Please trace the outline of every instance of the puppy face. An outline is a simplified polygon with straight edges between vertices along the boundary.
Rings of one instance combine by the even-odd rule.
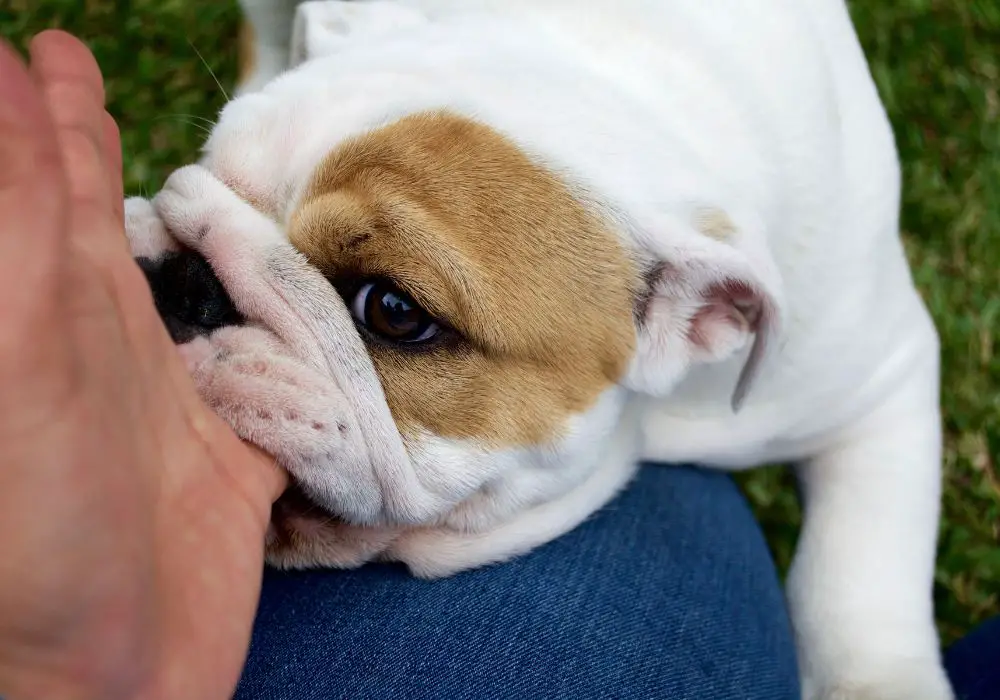
[[[634,349],[632,267],[616,237],[554,176],[489,127],[446,112],[414,114],[343,143],[326,157],[313,175],[287,229],[291,241],[326,276],[348,302],[378,370],[390,408],[403,437],[416,447],[426,435],[451,448],[464,442],[485,450],[537,447],[564,436],[570,418],[584,414],[624,374]]]
[[[414,478],[362,477],[347,499],[294,491],[277,504],[269,551],[271,562],[286,566],[353,565],[379,555],[440,573],[500,558],[564,533],[622,486],[621,474],[608,476],[607,464],[632,462],[625,448],[612,460],[628,388],[652,386],[664,394],[697,357],[723,361],[772,318],[764,288],[739,250],[739,232],[723,243],[684,227],[683,217],[621,205],[624,193],[605,187],[615,181],[660,192],[637,178],[634,162],[619,153],[649,153],[641,144],[657,142],[657,134],[630,128],[618,103],[544,54],[532,57],[507,31],[492,48],[462,32],[421,36],[415,29],[398,40],[368,43],[361,36],[329,58],[308,61],[256,93],[245,94],[226,106],[204,149],[201,165],[241,199],[256,219],[276,230],[321,274],[331,303],[352,316],[350,347],[364,346]],[[418,522],[372,518],[384,503],[406,500],[389,492],[404,483],[432,495]],[[602,153],[618,173],[604,177]],[[506,68],[527,63],[530,71]]]
[[[621,402],[620,382],[635,352],[634,308],[638,289],[637,269],[613,227],[557,174],[490,125],[447,109],[417,110],[372,128],[338,128],[337,121],[314,133],[315,106],[296,119],[296,90],[280,94],[247,95],[228,105],[208,143],[203,164],[257,210],[276,220],[287,238],[339,293],[373,362],[390,411],[417,476],[449,505],[424,525],[477,534],[507,522],[519,512],[561,496],[588,476],[599,460],[595,447],[614,428]],[[393,523],[355,528],[352,516],[294,491],[276,505],[269,558],[285,566],[352,565],[383,552],[399,537]],[[330,144],[317,153],[315,142]],[[260,167],[266,157],[275,167]]]
[[[442,483],[454,482],[452,498],[456,506],[485,488],[517,477],[522,480],[556,452],[576,451],[573,432],[606,433],[611,415],[597,408],[603,395],[614,391],[634,352],[635,335],[632,312],[635,295],[633,267],[617,238],[559,179],[490,127],[446,111],[411,114],[380,128],[344,140],[319,163],[289,218],[288,238],[342,295],[370,352],[393,417],[417,471]],[[510,516],[512,510],[554,495],[535,483],[508,503],[499,500],[442,514],[445,523],[476,532]]]

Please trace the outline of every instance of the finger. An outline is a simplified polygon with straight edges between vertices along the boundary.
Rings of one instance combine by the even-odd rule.
[[[105,160],[108,166],[109,181],[108,185],[111,199],[110,204],[116,218],[121,224],[121,229],[124,234],[124,195],[122,150],[119,129],[113,117],[105,111],[103,122],[104,134],[104,144]]]
[[[111,198],[108,186],[109,179],[104,147],[105,136],[103,79],[95,59],[87,47],[73,36],[61,31],[52,30],[38,34],[28,47],[32,60],[32,71],[45,93],[50,113],[56,128],[74,210],[74,231],[92,234],[107,232],[113,211],[109,205]]]
[[[272,503],[285,491],[288,486],[289,477],[287,472],[279,466],[276,459],[253,444],[244,442],[254,455],[254,460],[259,474],[260,486],[269,497]]]
[[[50,268],[60,260],[65,249],[64,233],[68,222],[67,209],[66,181],[52,123],[47,110],[45,100],[17,53],[4,42],[0,42],[0,177],[0,310],[1,326],[9,327],[14,317],[35,308],[30,300],[46,298],[46,287],[58,283]]]
[[[0,415],[30,422],[54,395],[62,395],[69,381],[68,344],[59,334],[62,326],[59,315],[67,238],[64,234],[69,222],[67,185],[54,130],[43,95],[16,52],[0,40],[0,388]]]
[[[270,507],[288,486],[289,475],[278,463],[275,457],[251,443],[240,439],[229,425],[209,408],[200,397],[190,376],[179,361],[181,355],[174,347],[174,363],[167,363],[166,371],[181,371],[175,378],[181,388],[179,405],[186,416],[185,425],[195,431],[200,437],[202,444],[209,446],[219,473],[224,476],[233,491],[241,495],[264,525],[269,520]],[[185,478],[181,473],[175,473],[174,477]]]
[[[271,506],[287,488],[289,478],[287,472],[278,465],[275,458],[252,444],[237,439],[230,442],[230,437],[236,437],[228,426],[218,419],[221,430],[211,435],[214,469],[214,474],[222,478],[221,486],[232,496],[237,497],[247,505],[257,524],[263,530],[270,520]],[[189,471],[182,478],[187,482],[182,489],[190,489],[194,482],[214,483],[204,481],[208,473],[201,470]],[[215,417],[209,422],[215,422]]]

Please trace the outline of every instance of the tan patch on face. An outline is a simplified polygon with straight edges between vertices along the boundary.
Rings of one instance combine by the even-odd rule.
[[[238,82],[243,83],[248,80],[256,67],[256,36],[252,24],[244,20],[240,27],[238,37]]]
[[[393,416],[405,436],[424,429],[443,437],[475,439],[491,447],[537,444],[554,437],[569,415],[585,411],[601,393],[621,377],[634,351],[633,303],[639,280],[618,238],[549,171],[531,161],[515,144],[488,127],[448,113],[416,114],[344,143],[320,165],[289,230],[290,240],[336,284],[348,290],[361,278],[386,275],[456,333],[453,339],[425,349],[369,343]]]
[[[701,210],[697,213],[695,225],[700,232],[705,235],[721,242],[727,242],[736,232],[736,228],[725,212],[714,208],[706,208]]]

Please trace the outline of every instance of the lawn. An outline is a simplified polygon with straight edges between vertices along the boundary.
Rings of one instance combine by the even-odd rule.
[[[940,540],[936,593],[940,629],[947,642],[1000,610],[1000,305],[1000,0],[862,0],[851,3],[855,21],[883,98],[891,116],[905,169],[903,231],[918,284],[932,311],[942,335],[944,368],[942,397],[947,432],[944,513]],[[233,2],[189,0],[0,0],[0,35],[21,45],[33,33],[46,27],[63,27],[86,39],[98,57],[107,78],[111,113],[119,120],[124,144],[126,189],[131,193],[154,193],[172,168],[191,161],[234,79],[239,11]],[[784,569],[793,549],[799,516],[788,474],[777,467],[740,478],[765,527],[777,561]]]

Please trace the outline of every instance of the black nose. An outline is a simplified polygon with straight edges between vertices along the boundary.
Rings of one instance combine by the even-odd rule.
[[[185,343],[199,335],[207,335],[213,330],[224,326],[241,324],[244,320],[234,307],[224,288],[205,259],[190,251],[171,253],[156,263],[146,258],[136,258],[137,262],[144,273],[150,286],[157,310],[175,343]]]

